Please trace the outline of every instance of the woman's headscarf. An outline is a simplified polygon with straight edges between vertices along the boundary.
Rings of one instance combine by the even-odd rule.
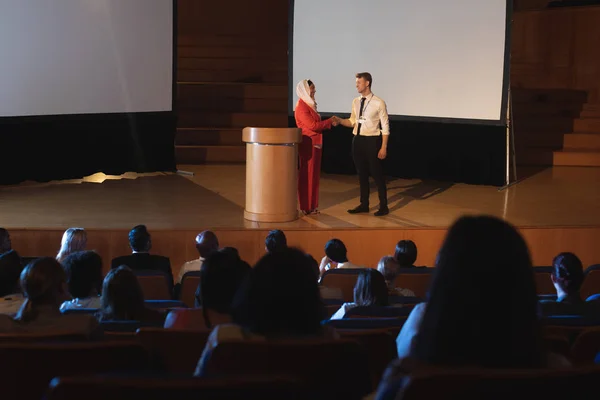
[[[316,101],[311,98],[310,93],[310,88],[307,80],[302,80],[297,84],[296,91],[297,96],[308,105],[316,111],[317,109],[317,105]]]

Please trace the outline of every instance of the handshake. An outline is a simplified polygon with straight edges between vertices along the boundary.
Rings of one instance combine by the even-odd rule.
[[[334,126],[336,126],[340,125],[341,121],[340,123],[341,119],[340,118],[336,116],[332,116],[331,118],[333,127]]]

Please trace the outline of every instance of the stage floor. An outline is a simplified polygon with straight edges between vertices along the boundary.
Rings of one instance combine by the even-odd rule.
[[[307,216],[290,223],[256,223],[243,220],[245,188],[245,165],[217,165],[195,166],[180,165],[180,169],[194,172],[194,177],[169,173],[139,174],[128,173],[121,176],[106,176],[100,173],[81,180],[24,184],[0,187],[0,226],[7,228],[38,229],[61,229],[72,226],[81,226],[87,229],[128,229],[143,222],[153,229],[180,229],[184,230],[217,229],[328,229],[391,228],[395,229],[418,228],[446,228],[462,214],[491,214],[505,219],[519,227],[582,227],[600,226],[600,168],[570,167],[557,167],[546,169],[501,192],[496,187],[391,178],[388,182],[389,216],[377,217],[371,215],[377,208],[378,201],[374,185],[371,197],[371,214],[349,215],[346,210],[358,205],[359,191],[357,177],[324,174],[321,179],[320,215]]]

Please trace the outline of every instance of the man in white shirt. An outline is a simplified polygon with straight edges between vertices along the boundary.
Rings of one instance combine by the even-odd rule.
[[[181,267],[178,275],[178,279],[176,283],[181,283],[183,277],[186,272],[195,271],[199,271],[205,258],[211,253],[219,249],[219,244],[218,239],[215,233],[211,231],[203,231],[196,236],[195,241],[199,255],[198,259],[186,262]]]
[[[350,268],[364,268],[348,261],[347,253],[347,249],[345,245],[341,240],[335,238],[328,241],[325,246],[325,255],[322,259],[319,268],[321,276],[322,276],[324,272],[330,269],[343,268],[349,269]]]
[[[379,199],[379,210],[373,215],[382,216],[389,214],[387,202],[387,190],[381,162],[387,155],[387,147],[389,136],[389,121],[386,103],[371,92],[372,82],[372,76],[369,72],[356,73],[356,83],[357,91],[361,95],[353,100],[350,119],[339,119],[339,124],[353,129],[354,137],[352,147],[353,158],[359,176],[360,188],[360,205],[347,211],[352,214],[369,212],[369,174],[373,177],[377,187]]]

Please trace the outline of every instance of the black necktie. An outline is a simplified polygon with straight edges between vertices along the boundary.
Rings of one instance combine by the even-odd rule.
[[[367,98],[363,97],[361,99],[359,115],[359,119],[362,117],[364,104],[366,99]],[[357,131],[357,135],[360,135],[361,125],[362,125],[359,121]]]

